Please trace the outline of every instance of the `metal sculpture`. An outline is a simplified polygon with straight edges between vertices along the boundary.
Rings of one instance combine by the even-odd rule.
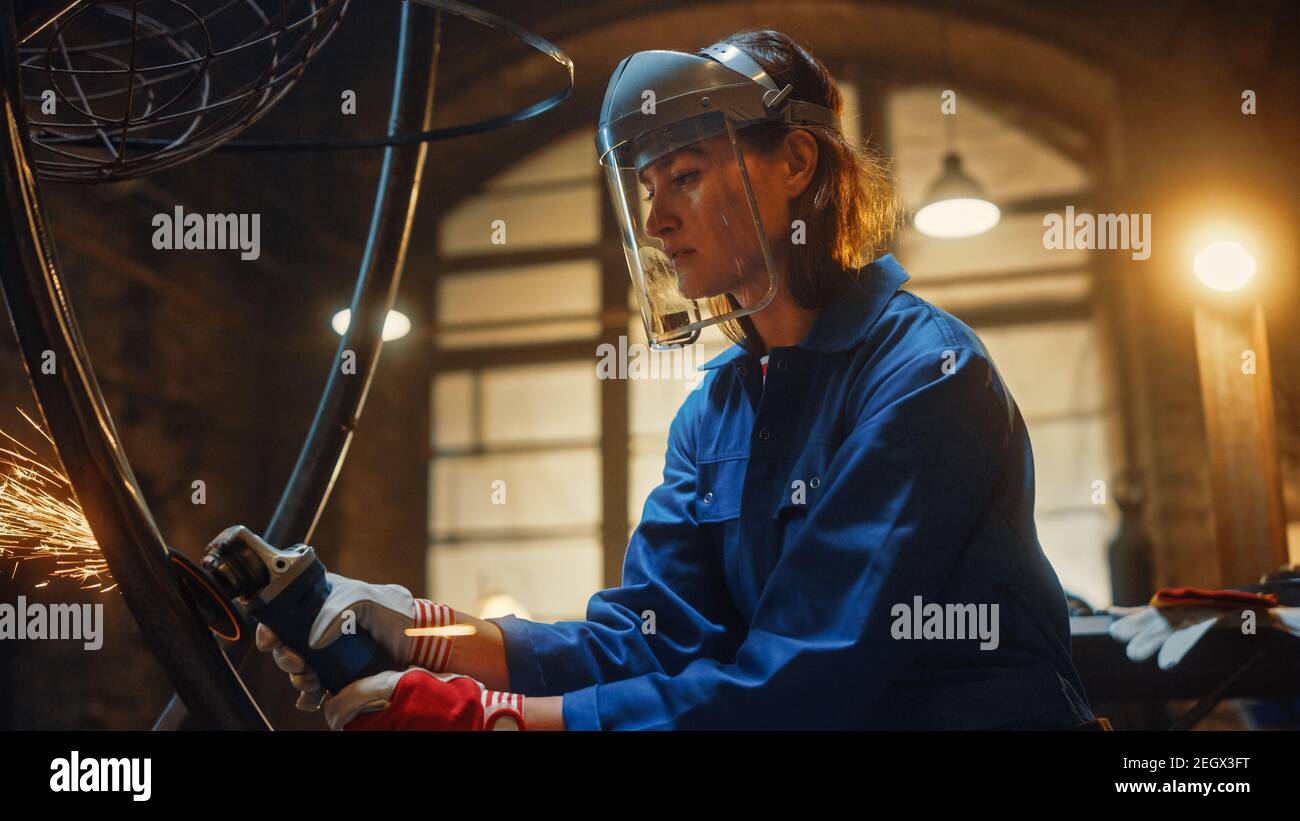
[[[308,541],[329,495],[359,418],[381,348],[383,323],[397,292],[429,141],[504,127],[548,111],[568,96],[573,86],[573,63],[554,45],[496,16],[452,0],[410,0],[402,4],[391,111],[386,136],[359,140],[314,140],[244,143],[233,140],[289,91],[343,18],[348,0],[128,0],[1,0],[0,5],[0,100],[5,128],[0,150],[0,284],[35,394],[79,502],[140,630],[178,692],[156,727],[186,726],[186,713],[203,729],[257,729],[271,726],[240,678],[237,670],[248,650],[248,630],[236,630],[224,652],[179,581],[181,572],[140,491],[94,375],[58,263],[41,200],[41,179],[89,183],[128,178],[163,170],[219,149],[290,150],[385,147],[385,151],[367,242],[351,304],[353,321],[341,340],[313,424],[265,535],[277,545]],[[430,129],[442,11],[507,31],[558,62],[567,71],[567,87],[543,101],[503,116],[443,129]],[[42,95],[23,96],[23,79],[43,71],[67,115],[60,120],[36,119]],[[345,350],[355,353],[356,373],[344,379],[335,365]],[[439,12],[431,25],[420,25],[413,4]],[[59,364],[54,374],[42,374],[40,364],[50,350]],[[103,24],[96,37],[80,30],[95,20]],[[403,153],[395,147],[414,143],[420,147]]]

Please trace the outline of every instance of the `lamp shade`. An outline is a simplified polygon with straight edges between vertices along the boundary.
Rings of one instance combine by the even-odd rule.
[[[923,206],[915,214],[914,225],[924,235],[941,238],[958,238],[976,235],[992,229],[1000,221],[1000,209],[986,197],[981,186],[964,172],[959,155],[954,152],[945,156],[941,173],[929,190]]]

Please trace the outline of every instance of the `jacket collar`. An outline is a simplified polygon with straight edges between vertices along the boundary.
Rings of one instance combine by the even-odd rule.
[[[819,312],[808,334],[798,346],[813,351],[832,352],[849,350],[859,343],[879,317],[891,297],[910,278],[892,254],[886,254],[865,267],[858,278]],[[698,368],[700,370],[715,369],[747,355],[747,351],[740,345],[734,345]]]

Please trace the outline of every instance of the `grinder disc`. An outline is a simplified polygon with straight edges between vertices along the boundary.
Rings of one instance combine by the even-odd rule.
[[[178,581],[204,622],[217,636],[232,642],[238,642],[242,634],[242,623],[231,604],[209,580],[202,569],[182,553],[169,548],[168,553]]]

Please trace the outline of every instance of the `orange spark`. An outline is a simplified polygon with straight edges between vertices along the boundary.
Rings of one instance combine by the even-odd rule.
[[[5,472],[0,477],[0,558],[15,559],[11,578],[16,574],[19,562],[36,561],[54,566],[47,568],[47,577],[80,581],[82,589],[112,590],[116,585],[102,586],[111,580],[111,574],[67,477],[60,468],[43,463],[35,451],[1,429],[0,434],[24,452],[0,446],[0,464]],[[54,440],[19,408],[19,413],[52,445]],[[46,579],[34,587],[45,587],[50,581]]]

